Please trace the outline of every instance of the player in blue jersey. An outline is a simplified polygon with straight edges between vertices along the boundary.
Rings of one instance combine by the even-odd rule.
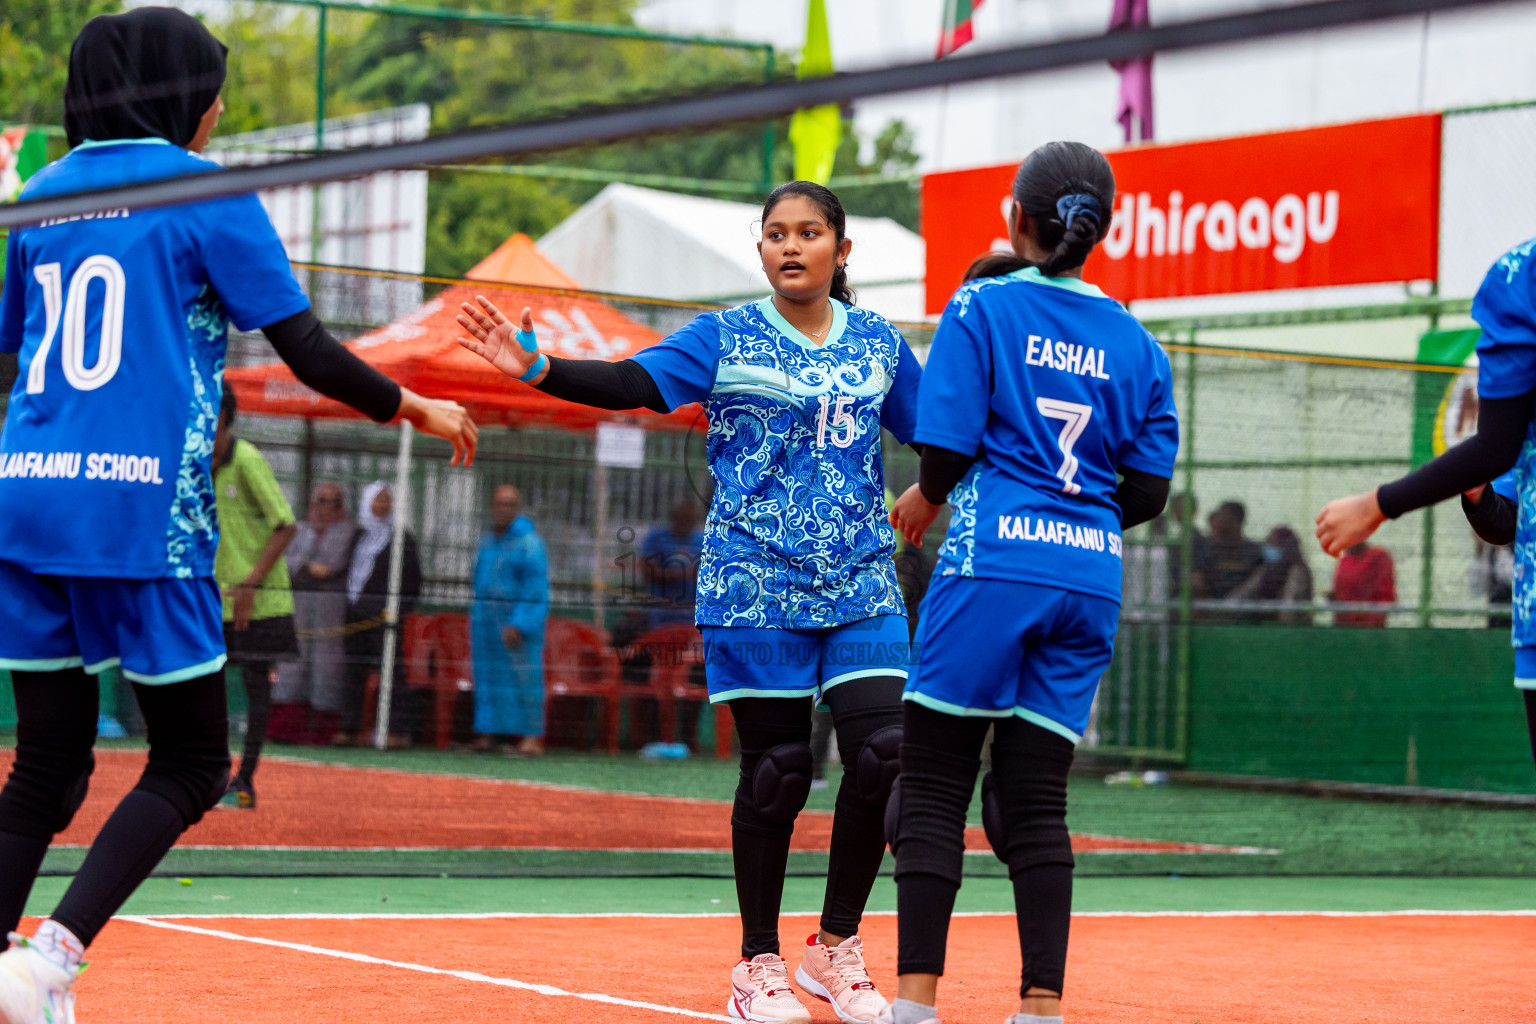
[[[223,795],[229,768],[221,597],[212,575],[218,533],[211,469],[228,327],[264,331],[301,380],[381,421],[402,417],[472,457],[476,430],[460,406],[421,399],[369,368],[324,332],[292,274],[280,241],[254,194],[171,207],[117,209],[23,226],[10,232],[0,318],[0,351],[19,354],[19,375],[11,393],[0,447],[0,666],[12,673],[18,719],[15,761],[0,797],[0,932],[13,933],[51,838],[67,826],[87,793],[98,712],[97,673],[116,665],[132,683],[147,727],[150,752],[143,776],[105,823],[60,904],[29,941],[18,936],[0,957],[0,1023],[71,1022],[74,980],[85,948],[181,834]],[[90,21],[74,43],[64,99],[71,153],[35,174],[22,193],[28,199],[215,169],[199,152],[218,119],[226,49],[195,18],[176,10],[144,8]]]
[[[1385,521],[1463,493],[1466,512],[1477,532],[1491,543],[1514,543],[1512,640],[1515,651],[1515,686],[1522,691],[1534,757],[1536,753],[1536,586],[1536,238],[1510,250],[1490,268],[1474,299],[1471,314],[1483,330],[1478,342],[1478,421],[1476,434],[1406,476],[1373,490],[1329,503],[1317,516],[1317,535],[1325,551],[1334,557],[1370,536]]]
[[[1008,222],[1014,257],[985,257],[950,301],[936,330],[920,392],[917,438],[923,449],[919,483],[898,499],[891,521],[917,544],[947,499],[953,515],[921,613],[907,688],[900,778],[890,812],[899,912],[898,998],[881,1020],[933,1024],[950,917],[961,880],[965,824],[987,731],[994,728],[991,771],[982,788],[988,836],[1013,880],[1023,962],[1019,1024],[1058,1023],[1069,928],[1073,859],[1065,818],[1068,772],[1100,678],[1110,663],[1120,604],[1122,530],[1155,517],[1166,501],[1179,439],[1169,361],[1160,346],[1122,306],[1082,279],[1083,262],[1108,230],[1116,187],[1107,159],[1087,145],[1057,142],[1033,151],[1016,173]]]
[[[898,757],[901,689],[907,673],[908,629],[893,559],[894,533],[886,520],[880,434],[882,425],[903,443],[912,441],[920,368],[900,333],[879,315],[854,305],[845,270],[851,247],[842,206],[830,191],[810,182],[792,182],[775,189],[764,206],[760,255],[774,295],[754,303],[704,315],[656,345],[618,363],[556,359],[537,354],[529,310],[523,312],[522,333],[487,300],[465,307],[460,322],[474,338],[459,340],[508,374],[560,398],[611,409],[646,407],[662,412],[700,401],[708,417],[707,454],[715,486],[698,573],[697,621],[704,635],[709,699],[729,702],[740,740],[741,769],[732,818],[734,864],[743,925],[742,958],[733,971],[729,1014],[753,1022],[810,1020],[791,990],[778,939],[778,918],[793,824],[807,799],[812,776],[812,709],[818,700],[831,708],[845,770],[836,803],[825,904],[818,933],[809,939],[795,980],[810,994],[830,1001],[843,1021],[868,1021],[886,1004],[868,978],[857,929],[884,851],[883,816]]]

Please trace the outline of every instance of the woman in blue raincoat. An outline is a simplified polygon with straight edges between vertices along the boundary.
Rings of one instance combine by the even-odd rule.
[[[548,571],[544,545],[531,520],[521,514],[521,499],[516,487],[503,484],[495,489],[491,504],[492,527],[483,535],[476,555],[471,630],[475,683],[475,728],[478,749],[489,750],[499,737],[520,736],[519,744],[507,752],[536,757],[544,752],[544,689],[542,656],[545,621],[548,610]]]

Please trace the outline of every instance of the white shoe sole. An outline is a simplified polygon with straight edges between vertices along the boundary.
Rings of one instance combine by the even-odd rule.
[[[846,1014],[826,989],[807,974],[802,965],[797,968],[795,975],[795,982],[810,995],[827,1003],[834,1011],[838,1018],[846,1024],[871,1024],[874,1018],[865,1019]]]
[[[738,1008],[736,1000],[733,996],[728,1000],[727,1009],[727,1015],[734,1019],[749,1021],[759,1024],[809,1024],[811,1017],[807,1010],[803,1016],[784,1017],[748,1016]]]

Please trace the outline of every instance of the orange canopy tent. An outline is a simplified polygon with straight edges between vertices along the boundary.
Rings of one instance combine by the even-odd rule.
[[[561,357],[621,360],[660,340],[660,334],[590,295],[572,294],[580,286],[541,253],[527,235],[517,233],[468,272],[468,277],[485,283],[454,282],[411,313],[346,343],[357,355],[407,388],[429,397],[455,400],[467,407],[478,423],[587,429],[612,418],[637,419],[648,428],[687,429],[697,421],[697,408],[689,406],[664,416],[646,411],[614,413],[564,402],[512,380],[454,342],[462,332],[455,319],[461,303],[483,294],[514,318],[524,306],[532,307],[541,350]],[[360,414],[302,385],[283,363],[272,363],[228,369],[225,376],[245,412],[316,418],[356,417]]]

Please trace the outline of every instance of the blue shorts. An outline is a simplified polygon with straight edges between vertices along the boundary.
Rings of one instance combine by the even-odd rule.
[[[1515,652],[1515,678],[1514,683],[1517,688],[1525,690],[1536,690],[1536,647],[1516,647]]]
[[[1000,717],[1017,716],[1079,743],[1086,727],[1098,682],[1110,665],[1119,612],[1117,601],[1052,587],[1011,581],[953,576],[935,577],[923,601],[914,650],[914,667],[903,698],[944,713],[966,716]]]
[[[712,704],[742,697],[814,697],[819,701],[824,690],[853,679],[877,676],[907,678],[910,646],[907,619],[904,615],[888,614],[823,629],[790,629],[702,625],[706,681]]]
[[[170,684],[218,671],[226,662],[220,591],[212,578],[174,579],[121,579],[38,575],[13,563],[0,560],[0,621],[6,624],[0,635],[0,669],[45,672],[83,666],[91,675],[119,665],[125,678],[143,684]]]

